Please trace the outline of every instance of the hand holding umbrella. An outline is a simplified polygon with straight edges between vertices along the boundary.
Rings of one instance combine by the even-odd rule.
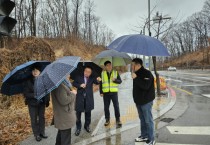
[[[132,77],[134,80],[137,76],[135,73],[132,73]]]
[[[77,91],[75,90],[71,90],[73,91],[69,91],[75,95],[77,95]]]
[[[85,85],[84,83],[79,86],[82,88],[86,88],[86,83]]]

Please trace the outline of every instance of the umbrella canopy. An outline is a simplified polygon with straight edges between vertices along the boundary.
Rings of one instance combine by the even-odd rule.
[[[106,50],[104,51],[103,51],[96,56],[93,60],[93,62],[97,64],[98,65],[104,65],[104,62],[108,61],[107,60],[111,61],[113,66],[124,66],[131,63],[131,58],[128,54],[120,52],[113,50]]]
[[[111,43],[108,47],[109,49],[113,49],[120,52],[124,52],[128,53],[137,54],[148,56],[170,56],[170,54],[168,52],[166,47],[157,39],[149,36],[138,34],[134,34],[132,35],[125,35],[118,38]]]
[[[81,61],[83,62],[79,62],[76,69],[72,72],[71,72],[70,76],[71,74],[71,79],[74,80],[75,80],[75,79],[78,75],[82,75],[84,71],[84,67],[86,66],[90,66],[93,70],[93,71],[92,75],[96,77],[100,76],[102,71],[102,68],[97,65],[91,61]]]
[[[38,65],[41,69],[41,71],[48,65],[51,63],[47,61],[30,61],[28,62],[27,62],[18,66],[14,69],[8,74],[7,74],[3,80],[3,83],[1,89],[1,93],[9,96],[17,94],[23,93],[24,86],[24,82],[31,78],[32,76],[32,70],[35,65]]]
[[[56,88],[66,79],[67,75],[71,73],[77,66],[78,62],[80,61],[80,57],[74,56],[66,56],[55,61],[46,67],[39,77],[36,78],[35,83],[34,90],[35,88],[35,98],[37,98],[39,100]]]

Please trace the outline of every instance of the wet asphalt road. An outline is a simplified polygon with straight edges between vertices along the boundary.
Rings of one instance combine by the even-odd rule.
[[[182,115],[168,124],[167,126],[162,128],[158,130],[157,138],[157,142],[161,143],[165,143],[169,145],[173,143],[176,144],[195,144],[210,145],[210,71],[178,71],[176,72],[160,72],[160,74],[166,77],[168,83],[177,93],[177,100],[179,100],[180,96],[185,97],[185,101],[188,107]]]
[[[173,108],[161,117],[155,120],[156,140],[157,141],[156,145],[210,145],[210,71],[185,71],[169,72],[165,71],[159,73],[166,78],[168,86],[171,88],[173,88],[176,93],[176,97],[177,101]],[[139,134],[140,127],[137,127],[132,129],[122,132],[118,134],[94,143],[94,145],[144,145],[144,143],[135,143],[134,140]]]

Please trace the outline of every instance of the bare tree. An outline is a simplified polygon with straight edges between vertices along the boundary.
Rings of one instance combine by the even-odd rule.
[[[74,11],[73,9],[74,13],[74,20],[73,31],[73,35],[76,37],[78,37],[79,29],[79,19],[78,21],[79,17],[79,11],[81,6],[83,2],[83,0],[72,0],[73,5],[74,7]]]

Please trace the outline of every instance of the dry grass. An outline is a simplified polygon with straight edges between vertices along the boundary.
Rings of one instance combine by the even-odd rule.
[[[1,120],[0,125],[1,130],[0,133],[0,144],[3,145],[14,145],[31,135],[32,131],[31,129],[30,120],[27,107],[24,103],[24,98],[21,96],[13,96],[13,98],[9,101],[11,102],[11,106],[6,109],[0,109],[0,114],[1,112],[0,119]],[[52,106],[50,105],[46,110],[45,119],[46,117],[46,125],[49,125],[51,121],[52,117]]]
[[[196,51],[197,52],[188,53],[177,58],[174,58],[172,59],[168,62],[164,64],[165,67],[174,66],[179,67],[188,66],[186,65],[193,67],[191,66],[195,66],[210,65],[210,60],[209,61],[208,63],[207,58],[208,56],[209,58],[210,59],[210,48],[205,48],[207,49]],[[204,56],[204,62],[203,59],[203,54]]]

